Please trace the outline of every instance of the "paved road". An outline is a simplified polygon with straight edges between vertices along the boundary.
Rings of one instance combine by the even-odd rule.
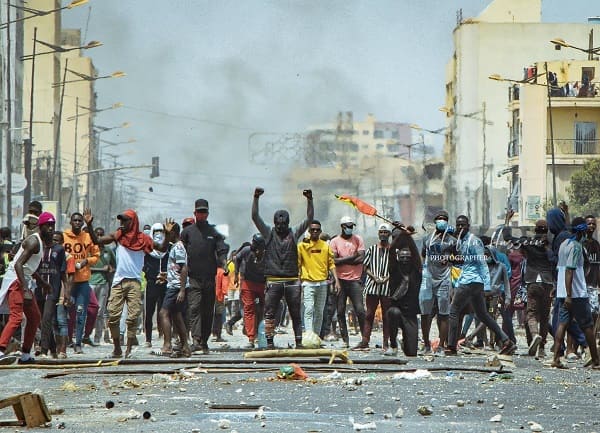
[[[336,364],[332,366],[307,360],[298,361],[310,376],[308,381],[276,380],[276,371],[287,362],[246,363],[239,348],[245,341],[237,332],[227,343],[213,343],[213,353],[174,363],[170,360],[149,355],[149,348],[137,347],[134,359],[148,364],[82,369],[48,368],[0,370],[0,396],[6,396],[28,391],[41,392],[51,407],[64,408],[64,414],[53,416],[52,429],[63,423],[66,431],[89,432],[214,432],[218,431],[257,432],[354,432],[350,417],[365,427],[374,426],[378,432],[505,432],[530,431],[529,421],[541,424],[546,432],[600,432],[600,373],[582,369],[581,362],[572,364],[573,370],[561,371],[545,367],[538,361],[518,354],[513,357],[515,366],[510,374],[464,371],[484,367],[486,354],[467,355],[454,358],[411,358],[406,365],[388,363],[379,350],[350,353],[355,365]],[[413,380],[394,378],[399,370],[424,369],[431,371],[430,377]],[[110,352],[110,346],[104,345],[96,348],[85,347],[85,354],[71,360],[98,359]],[[217,409],[213,405],[238,406],[244,404],[250,407],[265,406],[264,419],[256,418],[256,409]],[[281,335],[275,341],[280,347],[292,342],[290,335]],[[198,371],[184,374],[176,373],[182,367],[201,367]],[[427,417],[418,413],[419,406],[427,406],[433,413]],[[1,409],[0,419],[11,418],[11,409]],[[136,419],[146,411],[150,412],[151,420]],[[45,378],[47,374],[69,373],[55,378]],[[106,401],[114,401],[114,409],[105,409]],[[495,415],[501,415],[501,422],[489,421]],[[404,413],[401,418],[394,417],[400,407]],[[382,338],[378,333],[374,339],[375,343]],[[14,427],[0,430],[14,432]],[[359,342],[355,335],[350,342]]]

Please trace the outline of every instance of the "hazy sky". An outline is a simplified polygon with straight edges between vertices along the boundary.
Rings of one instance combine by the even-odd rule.
[[[247,149],[249,135],[254,132],[303,132],[308,125],[332,121],[338,111],[353,111],[356,120],[372,112],[378,120],[416,123],[431,130],[444,126],[445,118],[437,109],[444,104],[445,65],[452,54],[452,31],[455,26],[457,10],[462,8],[464,18],[478,15],[490,2],[486,0],[298,1],[90,0],[89,5],[63,12],[63,27],[81,28],[86,42],[99,39],[105,45],[88,52],[101,76],[121,69],[128,74],[127,78],[97,81],[99,109],[120,101],[127,107],[98,114],[97,124],[111,127],[129,120],[131,128],[104,133],[102,138],[113,141],[135,138],[138,142],[119,146],[122,164],[150,163],[151,156],[160,155],[162,176],[152,181],[148,177],[150,169],[122,172],[123,177],[138,185],[144,199],[166,203],[173,215],[179,218],[192,212],[194,198],[205,197],[211,202],[211,221],[220,222],[231,218],[230,200],[240,203],[246,219],[254,186],[262,183],[268,191],[264,198],[275,206],[281,198],[276,187],[282,168],[251,164]],[[544,1],[543,21],[585,22],[588,16],[600,15],[597,0]]]

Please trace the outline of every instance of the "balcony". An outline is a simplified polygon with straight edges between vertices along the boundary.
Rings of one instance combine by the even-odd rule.
[[[591,155],[595,157],[600,156],[600,140],[596,139],[554,139],[554,149],[555,155],[573,156],[580,155]],[[547,140],[546,151],[549,156],[552,152],[552,144],[551,140]]]

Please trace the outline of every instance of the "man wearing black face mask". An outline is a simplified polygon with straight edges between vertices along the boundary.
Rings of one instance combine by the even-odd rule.
[[[216,295],[215,286],[217,267],[226,268],[226,263],[229,247],[225,242],[225,238],[216,230],[214,226],[208,223],[209,208],[208,201],[204,199],[198,199],[195,203],[195,208],[194,212],[196,223],[187,227],[182,231],[181,239],[188,255],[188,272],[190,288],[188,294],[188,318],[195,349],[200,349],[204,355],[209,353],[208,340],[211,335]]]
[[[365,256],[365,246],[363,240],[360,236],[353,234],[355,224],[351,217],[343,216],[340,221],[342,233],[330,242],[330,246],[334,254],[337,275],[340,281],[340,288],[337,292],[338,296],[337,313],[340,328],[340,332],[344,341],[344,346],[349,348],[349,338],[346,321],[346,302],[349,297],[351,301],[360,326],[361,338],[361,342],[355,349],[364,348],[365,315],[365,310],[363,298],[363,289],[361,281],[363,269],[363,264]]]
[[[264,192],[263,188],[257,187],[254,192],[254,197],[252,207],[252,219],[255,225],[266,241],[265,256],[265,274],[266,278],[265,301],[265,332],[268,348],[274,348],[275,316],[280,300],[284,295],[292,320],[295,336],[296,348],[302,347],[301,298],[301,286],[299,280],[298,256],[297,243],[303,235],[309,224],[314,218],[312,190],[304,190],[303,194],[307,200],[307,218],[292,230],[289,225],[290,221],[289,214],[286,210],[277,210],[274,215],[274,228],[268,227],[259,214],[259,198]]]
[[[511,229],[508,224],[515,212],[511,210],[507,213],[503,233],[504,240],[518,244],[526,257],[523,279],[527,288],[527,308],[526,312],[528,332],[529,355],[544,359],[545,355],[544,347],[546,343],[548,331],[548,324],[551,302],[551,293],[553,289],[553,276],[554,266],[551,260],[553,256],[551,245],[548,239],[548,226],[546,220],[542,219],[535,222],[535,235],[533,239],[521,240],[512,236]]]

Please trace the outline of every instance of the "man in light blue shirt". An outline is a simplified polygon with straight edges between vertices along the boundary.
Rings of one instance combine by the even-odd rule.
[[[557,269],[558,271],[556,296],[558,309],[559,325],[555,337],[553,367],[560,368],[567,368],[560,360],[561,347],[567,328],[573,319],[577,322],[583,331],[590,350],[591,360],[585,365],[600,370],[600,363],[593,329],[594,325],[589,302],[584,270],[584,255],[581,241],[587,230],[587,225],[583,217],[577,217],[572,220],[571,229],[574,236],[562,242],[559,249]]]
[[[468,217],[462,215],[456,218],[456,231],[458,235],[456,261],[462,262],[462,271],[457,283],[450,309],[449,337],[447,355],[457,355],[456,351],[460,314],[467,305],[471,304],[477,318],[487,326],[502,342],[501,354],[510,354],[514,353],[516,346],[501,329],[497,323],[489,314],[486,309],[484,291],[491,291],[490,276],[484,252],[484,246],[480,239],[469,232],[470,226]]]

